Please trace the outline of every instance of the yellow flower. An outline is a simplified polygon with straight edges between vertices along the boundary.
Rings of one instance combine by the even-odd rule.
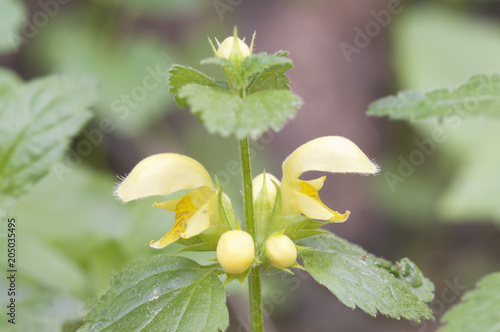
[[[161,195],[169,195],[181,190],[191,190],[190,192],[178,198],[152,205],[170,211],[175,211],[175,223],[172,229],[158,241],[151,241],[150,246],[154,248],[163,248],[181,238],[190,238],[206,230],[210,225],[220,223],[218,211],[218,196],[209,174],[203,166],[195,160],[183,155],[171,153],[153,155],[144,159],[135,166],[131,172],[116,189],[115,193],[123,202],[127,202],[147,197]]]
[[[235,37],[231,36],[225,39],[219,46],[217,52],[217,56],[227,59],[231,59],[231,53],[235,52],[234,53],[235,57],[240,60],[250,55],[251,55],[251,51],[249,47],[241,39],[237,38],[238,43],[234,44]]]
[[[323,187],[325,176],[313,180],[305,181],[298,178],[306,171],[320,171],[334,173],[351,173],[374,174],[378,172],[378,167],[368,159],[366,155],[352,142],[344,137],[334,136],[328,136],[315,139],[306,143],[295,150],[282,164],[283,175],[281,189],[284,215],[293,215],[302,214],[312,219],[336,222],[343,222],[349,217],[349,210],[344,214],[331,210],[319,199],[318,191]]]

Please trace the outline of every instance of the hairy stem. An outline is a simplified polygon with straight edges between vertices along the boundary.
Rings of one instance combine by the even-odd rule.
[[[253,205],[253,199],[252,180],[250,160],[249,151],[248,138],[240,140],[240,151],[242,172],[243,190],[244,207],[245,221],[245,230],[249,233],[254,237],[255,233],[255,227]]]
[[[240,150],[242,174],[243,186],[244,207],[245,221],[245,230],[255,239],[256,236],[252,193],[252,180],[248,138],[240,140]],[[263,332],[264,328],[262,310],[261,285],[261,268],[258,266],[252,268],[248,277],[249,283],[250,316],[251,320],[251,328],[252,332]]]
[[[251,332],[263,332],[264,330],[263,314],[262,310],[261,283],[261,266],[257,266],[253,267],[248,277],[249,283],[250,312],[251,326]]]

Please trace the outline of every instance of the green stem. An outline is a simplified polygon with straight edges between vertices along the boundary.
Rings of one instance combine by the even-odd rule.
[[[243,190],[244,207],[245,221],[245,230],[253,236],[254,238],[255,232],[254,214],[253,207],[253,198],[251,167],[250,162],[249,149],[248,138],[240,140],[240,151],[242,172]]]
[[[240,140],[240,150],[242,174],[245,222],[245,230],[255,239],[256,237],[253,204],[252,180],[248,138]],[[248,277],[249,283],[250,316],[251,320],[251,328],[252,332],[263,332],[264,328],[262,310],[261,283],[261,268],[258,266],[252,268]]]
[[[260,282],[261,274],[261,266],[253,267],[248,277],[249,285],[250,310],[251,328],[251,332],[263,332],[264,330],[263,314],[262,310],[261,281]]]

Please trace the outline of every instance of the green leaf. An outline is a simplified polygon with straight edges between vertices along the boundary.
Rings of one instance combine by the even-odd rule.
[[[241,102],[239,97],[233,95],[226,91],[219,88],[215,88],[203,86],[196,84],[189,84],[182,87],[179,93],[180,98],[186,98],[193,114],[198,114],[210,133],[218,133],[224,136],[228,136],[234,132],[238,121],[235,113]]]
[[[45,175],[52,163],[59,159],[66,150],[72,137],[76,134],[91,117],[91,113],[86,108],[96,100],[96,84],[94,80],[55,76],[36,80],[14,88],[0,99],[0,140],[2,144],[0,148],[0,194],[1,200],[10,201],[9,206],[19,196],[27,191],[29,187]]]
[[[215,87],[219,85],[213,80],[213,79],[198,71],[192,68],[179,65],[174,65],[169,71],[169,92],[176,94],[175,98],[177,105],[181,108],[188,106],[188,104],[185,99],[178,96],[179,89],[184,86],[191,83],[200,84],[198,85]]]
[[[212,57],[204,59],[199,63],[204,64],[213,64],[221,66],[223,70],[227,80],[229,86],[238,90],[247,87],[247,82],[242,76],[238,66],[232,61],[224,58],[216,57]]]
[[[2,9],[0,12],[0,53],[6,53],[12,51],[17,50],[24,39],[20,34],[20,30],[23,24],[26,20],[26,9],[23,3],[18,0],[0,0],[0,8]]]
[[[36,293],[21,298],[17,298],[15,324],[11,324],[6,320],[11,318],[4,314],[0,323],[0,329],[4,332],[16,332],[20,331],[27,332],[33,332],[31,331],[42,332],[67,331],[65,328],[81,319],[84,314],[84,304],[69,296],[44,293]],[[6,304],[2,303],[2,308],[6,308]]]
[[[434,296],[434,285],[429,279],[425,278],[419,268],[412,261],[405,257],[394,265],[390,262],[380,258],[374,260],[375,265],[385,269],[394,275],[400,280],[405,282],[410,285],[413,292],[419,299],[425,302],[429,302],[433,300]]]
[[[297,241],[298,245],[311,248],[300,252],[298,257],[302,258],[306,269],[316,281],[325,286],[347,306],[353,309],[357,306],[370,315],[374,316],[379,312],[394,318],[404,318],[418,322],[421,318],[428,319],[432,318],[432,313],[424,300],[431,298],[430,293],[420,297],[413,289],[412,283],[403,278],[398,278],[391,270],[389,262],[379,259],[369,254],[361,248],[331,234],[321,234]],[[423,283],[420,287],[425,287]]]
[[[495,117],[500,117],[500,74],[494,73],[489,75],[481,74],[473,76],[464,84],[454,89],[440,89],[425,93],[425,94],[413,91],[407,91],[401,92],[396,96],[392,96],[381,99],[371,104],[368,109],[367,114],[374,116],[388,116],[393,119],[408,120],[416,120],[435,116],[444,117],[457,115],[460,116],[468,116],[483,115]]]
[[[241,123],[241,127],[237,128],[236,135],[239,138],[249,136],[255,139],[261,134],[270,128],[278,132],[283,126],[287,120],[294,117],[297,109],[301,106],[302,102],[301,98],[286,90],[264,90],[248,96],[243,101],[239,114]]]
[[[248,94],[253,94],[263,90],[289,90],[288,84],[290,79],[283,73],[293,67],[290,59],[286,58],[287,52],[280,51],[274,55],[270,55],[264,52],[246,57],[239,66],[227,59],[216,57],[208,58],[201,61],[202,64],[215,64],[221,66],[224,72],[230,86],[237,89],[241,89],[246,88]]]
[[[251,76],[271,67],[276,66],[286,67],[287,65],[291,65],[291,60],[282,55],[286,53],[282,53],[274,55],[270,55],[264,52],[262,52],[255,55],[248,56],[242,61],[241,66],[242,75],[244,79],[248,78]]]
[[[258,74],[252,78],[247,92],[248,94],[252,94],[264,90],[288,90],[290,89],[288,85],[289,79],[285,74],[285,72],[294,67],[291,62],[287,62],[279,65],[275,65],[264,69]],[[289,54],[286,52],[278,52],[274,56],[285,57]]]
[[[439,332],[464,332],[477,331],[500,332],[500,301],[499,297],[500,291],[500,272],[496,272],[488,275],[479,281],[476,289],[468,292],[462,297],[462,302],[455,306],[442,317],[442,322],[447,324],[439,330]]]
[[[326,233],[330,233],[326,230],[318,229],[322,226],[329,224],[329,222],[321,222],[314,220],[308,218],[304,216],[284,216],[277,222],[285,227],[285,234],[293,240],[297,240],[315,235]]]
[[[134,262],[126,269],[113,278],[110,289],[102,296],[97,305],[93,307],[86,318],[86,323],[79,331],[211,331],[225,330],[229,322],[228,310],[225,304],[226,298],[225,292],[221,282],[212,266],[202,266],[189,259],[182,257],[158,255],[151,258]]]
[[[221,66],[224,70],[229,70],[233,71],[234,69],[235,73],[238,69],[238,68],[235,63],[229,60],[229,59],[218,57],[211,57],[203,59],[199,62],[202,64],[212,64]]]
[[[295,115],[296,110],[301,104],[301,99],[290,92],[285,90],[265,90],[242,98],[231,94],[223,89],[198,85],[199,84],[189,84],[181,88],[179,94],[181,98],[186,98],[191,107],[191,110],[194,114],[198,114],[210,133],[218,133],[224,136],[234,135],[239,139],[249,136],[254,139],[258,138],[262,133],[271,128],[276,131],[280,130],[287,120]]]

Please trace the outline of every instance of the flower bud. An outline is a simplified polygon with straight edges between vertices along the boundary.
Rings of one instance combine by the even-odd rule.
[[[230,56],[233,49],[234,38],[235,37],[231,36],[225,39],[220,45],[217,51],[217,55],[222,58],[230,59]],[[250,55],[250,50],[249,48],[241,39],[237,38],[238,42],[239,49],[239,53],[236,57],[241,60],[242,59]]]
[[[226,272],[230,274],[240,274],[246,271],[253,263],[255,254],[254,241],[249,233],[239,230],[232,230],[224,233],[220,238],[217,247],[216,253],[218,261]]]
[[[286,268],[292,266],[296,262],[297,254],[297,250],[294,244],[290,238],[285,235],[275,235],[268,239],[266,243],[265,251],[268,258],[271,264],[276,267],[282,268]]]
[[[265,179],[265,184],[267,195],[268,200],[271,207],[275,205],[274,204],[276,199],[277,191],[273,181],[278,185],[282,184],[275,176],[269,173],[261,173],[252,180],[253,196],[253,201],[255,202],[259,194],[264,188],[264,177]]]

